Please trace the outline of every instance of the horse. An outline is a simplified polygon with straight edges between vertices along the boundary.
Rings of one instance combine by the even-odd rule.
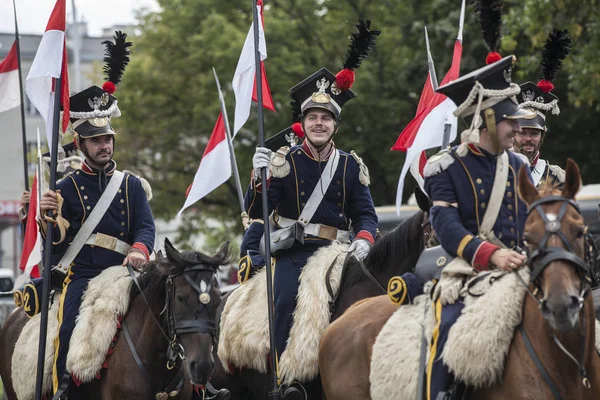
[[[421,210],[400,224],[396,228],[385,235],[377,239],[371,251],[364,261],[366,272],[354,257],[347,257],[337,297],[332,304],[332,321],[336,320],[349,307],[354,303],[360,300],[378,295],[386,292],[387,283],[391,277],[412,271],[419,256],[431,234],[428,221],[428,212]],[[233,374],[229,374],[218,358],[215,350],[216,365],[211,378],[211,383],[217,388],[227,388],[231,393],[233,399],[266,399],[271,388],[271,381],[270,374],[263,374],[250,369],[236,369]],[[322,392],[319,379],[309,383],[303,383],[307,395],[300,395],[299,399],[321,399]],[[226,299],[224,299],[220,308],[224,307]]]
[[[114,346],[113,354],[107,358],[106,368],[101,370],[100,378],[79,386],[73,385],[69,392],[69,398],[102,399],[190,399],[204,389],[214,365],[212,350],[215,342],[216,312],[221,300],[221,296],[216,277],[217,267],[229,261],[229,242],[224,243],[216,254],[212,257],[199,252],[180,252],[165,238],[166,256],[146,264],[132,286],[129,308],[121,322],[122,329]],[[9,400],[16,399],[11,378],[11,362],[15,344],[20,332],[28,320],[22,308],[13,312],[0,334],[0,373]],[[227,398],[226,393],[222,391],[217,398]]]
[[[598,398],[600,391],[600,358],[595,348],[595,322],[593,298],[589,295],[590,281],[590,263],[584,247],[585,228],[583,218],[574,199],[582,181],[576,163],[569,159],[567,163],[565,184],[562,192],[552,187],[539,193],[529,179],[525,166],[520,169],[518,177],[518,193],[528,206],[528,215],[525,225],[525,234],[531,277],[527,295],[524,301],[521,325],[513,336],[501,381],[487,388],[463,390],[456,398],[493,400],[506,399],[564,399],[589,400]],[[391,304],[385,305],[385,296],[379,296],[352,307],[326,330],[320,345],[319,364],[324,392],[328,400],[355,398],[370,399],[370,365],[373,343],[387,321],[397,308]],[[357,326],[357,321],[369,321],[369,326]]]

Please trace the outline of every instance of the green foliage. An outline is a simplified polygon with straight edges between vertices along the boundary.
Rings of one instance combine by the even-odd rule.
[[[323,65],[337,73],[349,42],[347,38],[358,18],[371,18],[373,28],[382,30],[375,53],[357,71],[354,89],[358,97],[346,105],[335,141],[340,149],[356,151],[370,167],[372,192],[376,205],[392,204],[405,154],[389,151],[400,132],[414,116],[427,71],[423,26],[428,28],[439,81],[450,65],[460,10],[460,0],[267,0],[264,14],[268,54],[266,68],[277,112],[265,111],[266,137],[291,124],[288,89]],[[145,15],[141,35],[134,43],[132,61],[117,94],[124,116],[114,122],[119,132],[118,145],[120,165],[138,171],[148,178],[154,189],[153,211],[158,218],[170,219],[183,205],[185,190],[192,181],[219,112],[219,103],[212,71],[213,65],[220,76],[232,126],[235,101],[230,83],[251,21],[251,1],[159,0],[163,12]],[[597,149],[594,131],[599,95],[600,68],[594,62],[600,43],[598,0],[507,0],[504,7],[502,53],[518,55],[515,81],[538,80],[539,55],[545,38],[552,28],[568,28],[573,36],[573,49],[556,81],[556,93],[561,99],[561,117],[549,116],[549,131],[542,155],[561,166],[568,156],[578,160],[586,183],[600,180],[600,162],[586,155]],[[233,179],[200,202],[184,215],[185,224],[180,233],[181,239],[189,238],[193,232],[205,232],[222,241],[242,232],[239,216],[239,206]],[[472,7],[468,4],[464,32],[462,73],[482,66],[487,52]],[[257,142],[257,120],[255,109],[235,141],[236,153],[244,189],[249,181],[252,154]],[[414,184],[409,177],[405,193],[407,197]],[[214,224],[215,219],[227,222],[218,229]]]

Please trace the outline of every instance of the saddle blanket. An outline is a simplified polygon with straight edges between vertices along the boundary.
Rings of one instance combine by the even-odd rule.
[[[511,345],[514,331],[521,321],[523,304],[526,293],[525,288],[514,274],[505,274],[501,272],[492,272],[469,289],[474,296],[469,295],[465,287],[461,293],[465,300],[465,306],[460,317],[451,328],[442,356],[449,368],[458,379],[473,387],[485,387],[493,384],[501,379],[505,360]],[[390,318],[379,334],[373,347],[370,372],[371,396],[373,400],[395,399],[404,400],[413,400],[417,395],[423,324],[427,341],[429,347],[435,320],[432,310],[433,305],[427,289],[425,294],[416,298],[414,304],[400,307]],[[596,347],[600,350],[600,322],[596,321]],[[525,282],[529,281],[529,270],[525,268],[519,272]]]
[[[294,380],[305,382],[313,380],[318,374],[318,350],[321,337],[330,322],[331,317],[329,303],[331,299],[325,283],[328,270],[331,266],[330,285],[335,294],[339,289],[343,264],[349,246],[335,242],[329,246],[321,248],[310,257],[301,273],[296,307],[293,317],[293,324],[286,349],[280,357],[278,365],[280,378],[284,382],[290,382]],[[223,311],[220,322],[220,333],[218,345],[218,356],[224,366],[232,365],[238,368],[250,368],[262,373],[267,373],[267,356],[270,350],[268,326],[268,313],[265,268],[234,291],[228,299]]]
[[[67,358],[67,368],[71,374],[83,383],[92,381],[101,369],[119,326],[119,318],[126,314],[129,305],[130,289],[133,281],[125,267],[115,266],[105,270],[97,277],[91,280],[83,297],[79,315],[71,338]],[[34,398],[35,390],[35,379],[31,379],[36,373],[40,318],[39,313],[26,323],[16,343],[12,359],[12,371],[13,386],[19,400],[29,400]],[[60,296],[55,294],[55,300],[48,316],[48,331],[46,344],[43,393],[52,392],[52,373],[55,349],[54,341],[58,333],[58,306]]]

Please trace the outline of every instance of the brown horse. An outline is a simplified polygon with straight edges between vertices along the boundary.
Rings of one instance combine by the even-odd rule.
[[[333,305],[332,322],[340,316],[354,303],[363,299],[379,295],[386,291],[378,286],[386,287],[390,278],[396,275],[400,275],[413,269],[419,256],[431,234],[428,225],[428,212],[420,211],[403,222],[393,230],[376,241],[374,246],[364,263],[374,278],[379,284],[377,285],[369,278],[365,274],[359,264],[352,261],[347,264],[343,273],[338,296]],[[271,388],[270,374],[263,374],[250,369],[236,369],[233,374],[228,374],[218,359],[215,348],[215,355],[217,361],[211,381],[216,388],[226,388],[231,391],[232,399],[257,400],[266,399]],[[319,379],[309,383],[303,382],[307,392],[306,399],[321,399],[322,392]],[[299,398],[305,398],[302,394]],[[420,207],[427,207],[420,204]]]
[[[101,370],[101,378],[80,386],[71,385],[69,398],[100,399],[166,399],[173,390],[179,394],[168,398],[189,400],[194,394],[194,385],[199,390],[206,385],[214,365],[212,353],[216,327],[214,322],[221,295],[216,278],[216,269],[229,260],[229,244],[225,243],[213,257],[197,252],[178,252],[166,238],[165,243],[166,257],[148,263],[138,278],[139,286],[133,285],[129,309],[122,322],[123,330],[119,331],[113,354],[107,358],[107,368]],[[17,309],[10,317],[0,335],[0,373],[9,400],[16,399],[11,379],[11,359],[18,336],[28,319],[22,309]]]
[[[600,359],[595,348],[595,324],[593,300],[588,291],[589,265],[585,260],[584,241],[585,226],[578,208],[573,199],[580,186],[581,179],[578,167],[572,160],[567,160],[566,181],[562,192],[550,188],[539,194],[530,181],[524,168],[519,171],[519,194],[529,207],[525,230],[532,274],[529,289],[530,295],[524,301],[522,327],[525,335],[518,330],[513,338],[504,369],[504,376],[500,382],[491,387],[467,392],[464,398],[479,399],[597,399],[600,392]],[[385,297],[369,300],[350,309],[326,330],[320,345],[319,363],[324,391],[328,400],[355,398],[370,399],[369,375],[372,343],[396,308],[384,305]],[[357,321],[367,321],[372,325],[357,327]],[[531,341],[533,351],[528,350],[524,340]]]

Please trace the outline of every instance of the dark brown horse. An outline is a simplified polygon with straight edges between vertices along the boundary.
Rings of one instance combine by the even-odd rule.
[[[123,329],[119,331],[113,354],[107,358],[107,368],[101,370],[101,378],[71,389],[70,398],[99,399],[166,399],[169,392],[176,391],[178,395],[168,398],[189,400],[193,394],[195,385],[197,391],[202,389],[207,383],[214,364],[212,353],[214,342],[216,310],[222,300],[216,278],[216,269],[229,260],[229,244],[225,243],[213,257],[197,252],[179,252],[165,239],[166,257],[147,263],[138,279],[140,290],[134,284],[129,309],[122,322]],[[17,338],[28,319],[21,308],[10,316],[0,335],[0,373],[9,399],[16,399],[11,380],[11,360]]]
[[[396,275],[400,275],[413,269],[419,256],[430,233],[428,229],[428,212],[420,211],[403,222],[393,230],[384,236],[378,239],[365,261],[366,267],[381,286],[385,289],[390,278]],[[215,388],[226,388],[231,391],[232,399],[266,399],[271,388],[270,383],[270,376],[248,369],[236,370],[233,375],[226,373],[214,351],[217,362],[211,380]],[[343,314],[345,310],[357,301],[382,294],[386,290],[381,288],[367,277],[358,263],[351,261],[346,266],[343,274],[338,296],[333,306],[334,310],[332,320],[336,319]],[[308,399],[321,399],[322,392],[319,379],[313,382],[305,384]]]
[[[522,326],[524,334],[517,330],[512,341],[501,382],[491,387],[466,393],[465,397],[472,399],[564,399],[589,400],[598,398],[600,391],[600,359],[595,348],[595,324],[593,299],[589,294],[589,267],[584,249],[584,221],[573,199],[579,188],[581,179],[577,165],[569,159],[566,170],[566,181],[562,192],[550,188],[539,194],[530,181],[524,168],[519,171],[519,194],[530,207],[525,227],[532,277],[528,290],[531,294],[524,301]],[[328,400],[355,398],[370,399],[369,375],[372,346],[382,327],[396,309],[391,306],[383,307],[384,297],[369,300],[352,308],[328,328],[321,341],[319,359],[323,388]],[[356,321],[369,321],[370,325],[357,329]],[[528,351],[525,340],[530,341],[534,350]],[[542,365],[549,378],[543,378]],[[539,358],[539,363],[534,362],[533,358]]]

